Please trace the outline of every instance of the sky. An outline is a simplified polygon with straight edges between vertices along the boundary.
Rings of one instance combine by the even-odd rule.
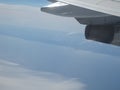
[[[46,0],[0,0],[1,3],[13,4],[22,5],[27,5],[34,6],[38,6],[48,3]]]
[[[73,18],[62,17],[48,14],[40,11],[40,7],[49,3],[45,0],[0,0],[0,90],[40,90],[120,90],[120,70],[119,72],[120,66],[120,48],[116,46],[104,44],[92,41],[89,41],[84,38],[84,30],[85,26],[80,24]]]

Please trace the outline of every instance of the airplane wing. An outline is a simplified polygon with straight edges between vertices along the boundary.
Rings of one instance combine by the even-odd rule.
[[[69,4],[80,7],[93,10],[96,11],[108,14],[116,16],[119,16],[120,18],[120,0],[57,0],[57,1]]]
[[[84,24],[86,25],[85,32],[85,38],[91,40],[92,40],[109,44],[117,45],[120,46],[120,0],[47,0],[53,3],[51,5],[45,6],[41,8],[41,11],[52,14],[61,16],[70,17],[74,17],[79,23]]]
[[[56,0],[47,0],[51,2],[56,2]]]

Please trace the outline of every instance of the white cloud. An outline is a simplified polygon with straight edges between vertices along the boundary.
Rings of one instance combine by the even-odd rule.
[[[18,66],[19,64],[11,62],[6,61],[4,60],[0,60],[0,65],[3,64],[11,65],[14,66]]]
[[[19,66],[15,66],[11,64],[11,62],[2,61],[0,59],[0,67],[1,65],[3,70],[0,70],[0,90],[83,90],[85,86],[83,83],[81,83],[74,79],[66,79],[62,76],[56,74],[45,72],[47,73],[41,72],[37,72],[28,70],[23,68]],[[8,63],[10,63],[9,66]],[[35,74],[39,73],[38,74],[38,75]],[[4,66],[3,63],[3,62],[4,62]]]
[[[75,19],[71,18],[67,18],[53,15],[44,13],[40,11],[40,7],[36,7],[21,5],[14,5],[4,4],[0,4],[0,24],[8,25],[12,25],[24,27],[28,27],[39,28],[53,30],[70,31],[79,31],[85,28],[83,27],[85,26],[80,25]]]

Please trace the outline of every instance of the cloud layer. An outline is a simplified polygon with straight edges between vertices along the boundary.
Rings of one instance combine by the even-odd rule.
[[[86,86],[85,85],[81,83],[74,79],[66,79],[62,76],[56,74],[45,72],[47,73],[43,72],[37,72],[28,70],[19,66],[19,65],[9,62],[1,60],[0,61],[0,89],[3,90],[84,90],[82,89]]]

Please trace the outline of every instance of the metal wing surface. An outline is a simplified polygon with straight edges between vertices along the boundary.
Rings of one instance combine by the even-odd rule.
[[[119,16],[120,18],[120,0],[57,0],[57,1],[69,4],[80,7],[92,10],[104,13],[116,16]]]

